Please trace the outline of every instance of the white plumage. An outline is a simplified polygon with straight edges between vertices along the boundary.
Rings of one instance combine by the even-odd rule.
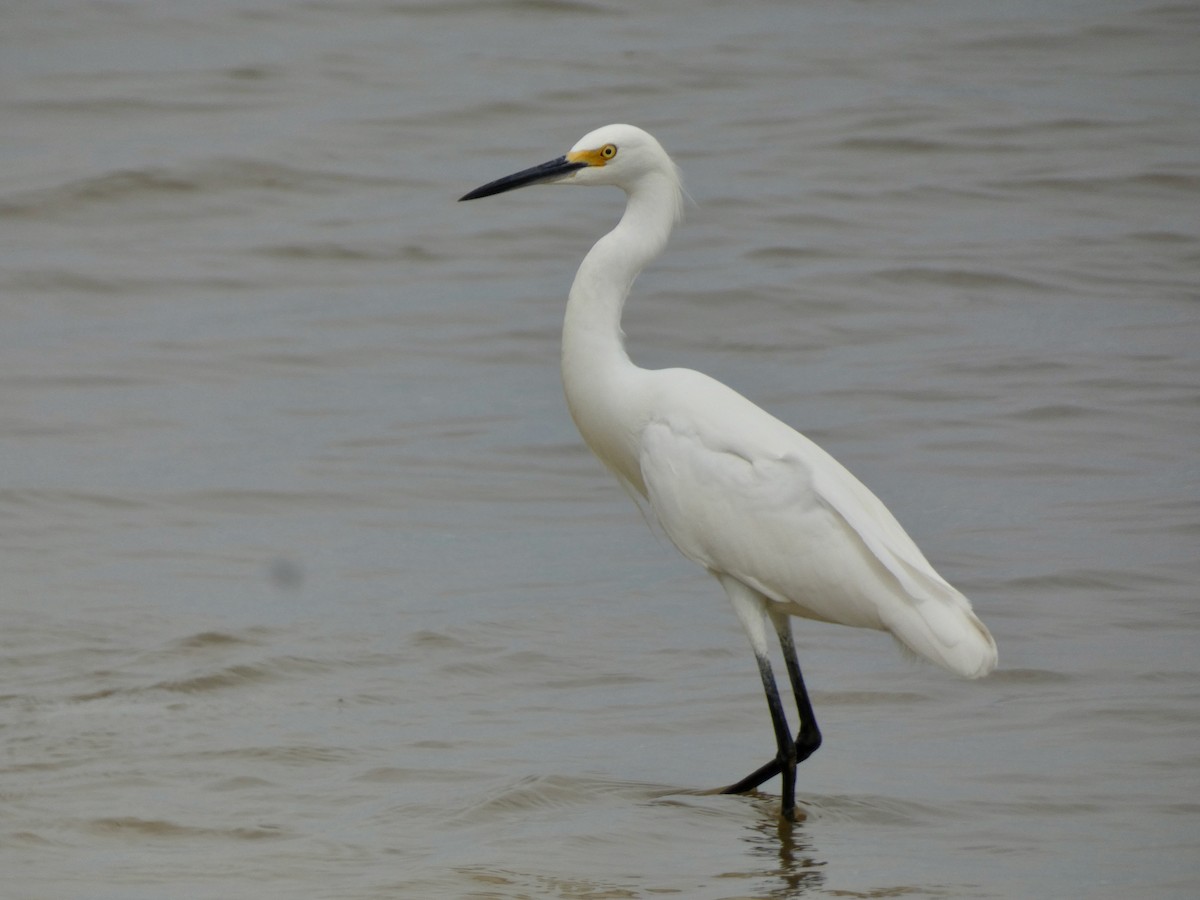
[[[681,186],[675,165],[652,136],[631,125],[610,125],[588,134],[564,157],[483,186],[462,199],[473,199],[537,182],[619,186],[629,195],[626,210],[617,227],[599,240],[583,260],[570,292],[563,329],[562,372],[569,410],[588,446],[629,490],[644,498],[666,534],[684,555],[709,569],[725,588],[757,656],[778,741],[777,758],[727,790],[746,791],[780,771],[784,777],[783,813],[792,816],[795,762],[810,755],[821,742],[792,644],[789,619],[796,617],[886,631],[916,655],[963,676],[976,679],[992,670],[998,658],[995,643],[966,598],[937,573],[882,502],[824,450],[728,387],[700,373],[684,369],[646,370],[633,365],[624,349],[619,317],[630,288],[641,268],[663,250],[681,209]],[[800,730],[795,740],[789,736],[769,662],[766,623],[778,632],[800,712]]]

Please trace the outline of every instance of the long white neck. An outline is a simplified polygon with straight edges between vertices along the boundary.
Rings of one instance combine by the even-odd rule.
[[[626,211],[617,226],[594,245],[581,264],[571,288],[564,321],[562,347],[562,371],[567,403],[574,421],[591,449],[622,481],[644,494],[636,453],[636,438],[640,425],[639,386],[645,373],[631,362],[624,348],[620,319],[632,283],[645,265],[661,253],[678,218],[680,186],[673,174],[655,172],[639,180],[629,190]]]

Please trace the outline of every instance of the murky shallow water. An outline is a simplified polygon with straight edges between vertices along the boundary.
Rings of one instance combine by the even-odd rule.
[[[5,136],[0,145],[0,417],[0,671],[4,890],[28,897],[792,897],[1194,897],[1199,887],[1198,466],[1198,16],[1187,4],[844,4],[404,3],[234,2],[41,3],[9,11],[0,40]],[[942,571],[972,597],[1001,644],[1001,670],[973,684],[906,662],[882,636],[807,624],[797,634],[827,745],[801,768],[802,824],[781,830],[774,798],[705,795],[766,760],[772,740],[751,657],[719,590],[651,532],[574,435],[557,382],[557,328],[574,265],[621,210],[616,192],[530,191],[467,208],[452,201],[469,187],[561,152],[594,126],[624,119],[652,129],[679,160],[695,203],[664,258],[640,279],[625,320],[634,358],[645,365],[692,365],[728,382],[825,445],[886,500]]]

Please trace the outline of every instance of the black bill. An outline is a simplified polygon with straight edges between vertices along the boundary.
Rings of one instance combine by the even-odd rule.
[[[587,162],[572,162],[563,156],[542,164],[498,179],[473,190],[460,198],[460,202],[493,195],[530,185],[546,182],[587,166]]]

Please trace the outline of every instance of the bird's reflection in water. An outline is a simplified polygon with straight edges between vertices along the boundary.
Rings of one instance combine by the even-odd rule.
[[[754,877],[761,882],[758,896],[774,898],[794,898],[825,889],[825,862],[814,854],[811,835],[806,826],[804,808],[798,805],[796,809],[796,822],[791,822],[780,816],[778,807],[771,803],[764,807],[760,818],[744,838],[751,848],[750,857],[762,863],[762,869]]]

